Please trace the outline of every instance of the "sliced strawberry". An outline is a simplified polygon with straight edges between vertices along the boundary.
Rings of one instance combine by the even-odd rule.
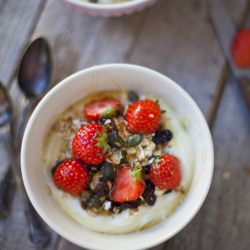
[[[53,176],[53,180],[56,186],[60,189],[74,196],[76,196],[80,195],[82,191],[83,191],[87,188],[88,184],[88,170],[86,166],[83,163],[76,159],[72,158],[73,159],[69,159],[65,160],[58,165]]]
[[[96,121],[101,118],[104,117],[113,117],[117,115],[118,115],[122,108],[122,105],[120,101],[115,99],[109,98],[110,99],[105,99],[91,102],[85,105],[84,110],[84,115],[88,120],[92,120]]]
[[[141,169],[135,169],[133,170],[131,166],[123,166],[119,168],[117,175],[115,179],[114,186],[111,195],[111,199],[116,202],[121,202],[119,203],[131,201],[138,199],[143,193],[145,188],[145,183],[142,181],[141,176]]]

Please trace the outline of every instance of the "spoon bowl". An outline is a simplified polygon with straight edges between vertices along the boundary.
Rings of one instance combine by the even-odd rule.
[[[50,81],[51,83],[52,67],[52,63],[51,52],[50,47],[46,39],[39,37],[30,44],[25,53],[20,64],[18,72],[18,83],[20,88],[24,93],[27,98],[36,98],[42,95],[48,88]]]

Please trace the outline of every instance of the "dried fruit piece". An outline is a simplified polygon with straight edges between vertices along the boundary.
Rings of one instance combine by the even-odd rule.
[[[155,194],[155,185],[149,180],[148,180],[145,182],[146,186],[144,192],[142,195],[145,201],[148,205],[153,206],[155,203],[157,198]]]
[[[173,137],[173,135],[171,131],[167,129],[165,130],[160,130],[156,131],[156,132],[152,139],[153,142],[158,145],[159,144],[164,144],[170,141]]]

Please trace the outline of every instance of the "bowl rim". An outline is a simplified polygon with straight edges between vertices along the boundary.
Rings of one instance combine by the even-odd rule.
[[[161,243],[177,234],[179,232],[190,222],[200,209],[206,198],[211,185],[214,169],[214,151],[212,137],[206,121],[201,111],[198,106],[188,93],[179,85],[166,76],[156,71],[139,65],[119,63],[112,64],[106,64],[94,66],[81,70],[67,77],[54,86],[41,100],[33,112],[29,120],[24,133],[21,150],[21,169],[24,185],[31,202],[43,220],[56,232],[64,238],[77,245],[82,247],[99,250],[108,248],[99,248],[97,242],[95,246],[88,242],[83,245],[81,240],[72,239],[63,229],[48,216],[33,193],[32,188],[29,183],[27,175],[27,168],[25,167],[26,155],[28,154],[27,149],[28,139],[32,126],[33,126],[37,116],[47,101],[51,96],[70,82],[83,74],[89,73],[96,70],[107,69],[121,68],[129,70],[138,70],[142,72],[146,70],[149,73],[168,81],[179,92],[187,98],[195,112],[199,117],[206,131],[207,144],[208,146],[207,151],[209,156],[207,165],[208,169],[202,189],[202,193],[197,198],[196,202],[192,204],[192,209],[188,215],[184,217],[184,220],[178,223],[178,224],[171,232],[167,232],[156,238],[150,237],[150,241],[140,241],[140,244],[131,248],[125,249],[128,250],[143,249],[151,247]],[[147,230],[139,231],[139,233],[142,233]],[[116,237],[117,235],[110,234],[111,236]],[[124,235],[131,235],[129,234],[121,234]]]
[[[62,0],[64,1],[74,5],[86,8],[86,7],[93,10],[115,10],[125,8],[130,8],[135,7],[143,3],[149,2],[155,0],[136,0],[125,2],[120,3],[100,4],[86,2],[82,2],[79,0]]]

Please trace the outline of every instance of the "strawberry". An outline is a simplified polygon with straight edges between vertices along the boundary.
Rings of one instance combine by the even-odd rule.
[[[111,200],[113,201],[122,203],[123,202],[133,201],[137,199],[143,194],[145,187],[145,183],[142,181],[141,176],[141,169],[132,169],[132,167],[128,165],[124,166],[121,166],[118,171],[115,180],[113,188],[111,195]]]
[[[84,110],[84,114],[87,119],[96,121],[103,117],[112,117],[118,115],[122,108],[122,105],[120,101],[115,99],[109,98],[110,99],[105,99],[91,102],[85,105]]]
[[[180,185],[181,177],[181,173],[180,162],[178,158],[173,155],[168,154],[164,154],[166,155],[163,155],[154,162],[150,168],[150,178],[151,180],[158,188],[163,189],[173,189]]]
[[[134,103],[130,104],[127,111],[125,115],[126,126],[129,131],[133,133],[141,133],[145,134],[154,133],[157,129],[158,128],[161,117],[161,111],[159,106],[158,103],[157,103],[150,99],[146,99],[144,100],[140,100]]]
[[[93,165],[97,165],[103,162],[107,157],[109,149],[109,145],[107,143],[107,135],[103,128],[100,124],[95,123],[91,123],[91,124],[86,125],[79,129],[77,133],[75,135],[72,142],[72,153],[77,157],[87,164]]]
[[[232,41],[231,47],[231,51],[235,64],[240,67],[250,67],[250,29],[243,29],[235,35]]]
[[[53,180],[56,186],[60,189],[74,196],[79,196],[83,190],[84,191],[87,188],[88,184],[88,170],[86,166],[83,163],[76,159],[72,158],[73,159],[69,159],[65,160],[58,165],[53,176]]]

